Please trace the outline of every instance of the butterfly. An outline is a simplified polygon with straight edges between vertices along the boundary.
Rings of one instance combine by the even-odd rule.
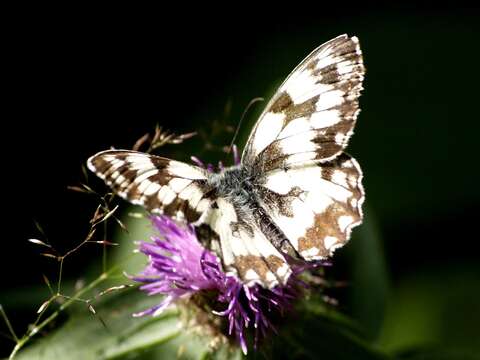
[[[154,213],[160,213],[194,225],[200,238],[208,239],[208,247],[219,255],[226,273],[239,277],[246,285],[257,284],[269,288],[286,283],[292,272],[292,261],[314,261],[328,258],[349,240],[352,228],[362,223],[364,195],[361,170],[356,160],[344,152],[353,131],[359,111],[358,101],[365,72],[358,38],[341,35],[321,45],[303,60],[286,79],[269,102],[251,132],[243,151],[240,164],[215,172],[193,165],[140,152],[125,150],[107,150],[92,156],[88,161],[88,167],[111,187],[117,195]]]

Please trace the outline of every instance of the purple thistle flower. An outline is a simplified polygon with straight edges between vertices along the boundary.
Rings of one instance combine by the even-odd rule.
[[[150,295],[161,294],[167,295],[160,304],[133,316],[158,315],[175,300],[193,295],[214,291],[216,298],[215,308],[212,313],[226,318],[228,322],[228,334],[235,336],[244,353],[247,354],[247,346],[246,335],[247,328],[253,328],[255,344],[270,330],[275,331],[272,321],[272,315],[281,315],[292,309],[295,300],[299,298],[307,285],[296,276],[306,269],[318,266],[309,264],[294,267],[293,272],[286,285],[276,287],[272,289],[266,289],[259,285],[248,286],[244,284],[235,276],[224,273],[220,260],[216,255],[202,246],[197,239],[193,226],[189,225],[182,226],[165,216],[152,216],[152,223],[161,236],[152,236],[152,242],[139,242],[139,250],[149,257],[149,264],[141,275],[131,278],[144,284],[140,287]],[[218,310],[218,304],[223,305]]]
[[[165,299],[158,305],[141,313],[135,314],[135,316],[141,316],[149,314],[156,315],[160,313],[169,305],[178,298],[192,294],[198,291],[216,288],[216,282],[206,275],[203,269],[202,260],[218,267],[218,258],[211,253],[205,250],[197,240],[193,226],[181,227],[172,220],[164,216],[152,216],[152,222],[162,237],[152,237],[152,243],[146,242],[139,242],[139,250],[149,257],[149,264],[140,276],[133,277],[134,281],[146,283],[140,287],[150,295],[159,294],[167,295]]]

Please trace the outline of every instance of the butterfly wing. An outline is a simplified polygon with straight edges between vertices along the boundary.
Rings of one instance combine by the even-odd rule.
[[[322,45],[312,52],[288,77],[271,100],[251,133],[242,157],[242,163],[253,168],[256,178],[261,206],[266,209],[272,221],[281,230],[297,253],[306,260],[322,259],[332,255],[333,251],[348,241],[352,227],[361,223],[364,194],[362,183],[362,173],[356,161],[343,152],[352,133],[359,110],[358,100],[365,71],[358,39],[342,35]]]
[[[363,64],[362,55],[357,38],[342,35],[316,48],[287,78],[267,105],[250,135],[242,156],[242,163],[260,168],[272,169],[282,165],[286,166],[297,163],[328,161],[341,153],[346,146],[352,133],[359,110],[358,99],[361,91],[365,70]]]
[[[217,236],[219,247],[217,251],[221,255],[226,271],[240,278],[246,285],[260,284],[267,288],[271,288],[279,284],[285,284],[292,272],[283,255],[274,247],[265,234],[258,226],[253,219],[240,215],[233,204],[226,199],[218,198],[212,208],[206,221]]]
[[[118,195],[134,204],[143,206],[148,210],[155,213],[160,213],[180,219],[184,219],[191,223],[199,222],[210,207],[211,200],[206,197],[208,190],[206,170],[184,163],[135,151],[119,150],[107,150],[92,156],[87,163],[89,169],[105,181],[114,191]]]
[[[132,203],[144,206],[148,211],[160,213],[203,226],[207,226],[211,230],[205,238],[202,230],[196,231],[200,240],[210,244],[211,248],[221,256],[226,271],[234,274],[247,284],[259,283],[269,288],[281,283],[285,283],[290,275],[291,270],[284,258],[254,223],[238,215],[233,205],[223,198],[215,198],[213,189],[208,184],[208,174],[204,169],[168,159],[139,152],[122,150],[110,150],[96,154],[88,160],[88,167],[109,185],[116,194]]]
[[[263,184],[261,188],[261,204],[268,212],[272,220],[287,237],[291,245],[303,259],[308,261],[323,259],[332,255],[334,250],[342,246],[348,241],[352,228],[360,224],[363,218],[362,207],[364,200],[364,192],[362,184],[362,173],[358,164],[353,158],[343,152],[333,160],[319,164],[311,163],[286,169],[280,169],[274,170],[265,175]]]

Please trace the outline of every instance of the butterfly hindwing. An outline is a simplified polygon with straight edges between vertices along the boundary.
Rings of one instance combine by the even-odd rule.
[[[226,271],[234,274],[240,278],[245,284],[253,284],[258,283],[270,288],[280,284],[285,284],[291,274],[291,270],[283,255],[274,247],[252,218],[242,218],[232,203],[222,198],[218,198],[215,203],[206,221],[218,236],[220,244],[220,252]]]
[[[332,255],[335,249],[344,245],[349,238],[351,230],[354,226],[359,225],[363,217],[362,206],[364,199],[364,193],[362,183],[362,173],[356,161],[348,155],[343,153],[335,159],[325,163],[294,167],[287,170],[279,169],[267,175],[263,185],[264,190],[262,204],[268,211],[273,222],[278,226],[301,257],[307,261],[324,259]]]
[[[88,167],[101,178],[121,197],[135,204],[143,206],[149,211],[163,214],[193,222],[199,221],[202,215],[209,209],[211,200],[205,197],[207,190],[206,179],[206,170],[180,162],[139,152],[123,150],[108,150],[96,154],[88,160]]]

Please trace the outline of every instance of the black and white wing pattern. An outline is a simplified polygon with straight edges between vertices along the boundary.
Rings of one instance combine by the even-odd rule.
[[[107,150],[93,156],[87,161],[88,168],[107,183],[114,191],[118,195],[134,204],[143,206],[151,212],[163,214],[193,223],[202,221],[202,217],[210,207],[212,201],[206,196],[207,190],[207,171],[198,167],[169,159],[135,151],[121,150]]]
[[[221,256],[225,269],[229,273],[239,277],[245,284],[254,284],[259,283],[269,288],[286,283],[292,271],[284,256],[272,243],[269,234],[257,223],[252,215],[241,211],[241,206],[227,197],[220,196],[216,201],[206,220],[214,233],[218,235],[220,247],[217,251]]]
[[[139,152],[124,150],[107,150],[93,156],[87,161],[88,168],[106,182],[116,194],[134,204],[143,206],[150,212],[163,214],[196,225],[198,237],[221,257],[226,272],[240,278],[247,284],[261,283],[268,288],[287,281],[291,273],[290,267],[279,250],[274,247],[265,233],[258,227],[251,213],[239,211],[238,206],[227,194],[238,190],[229,183],[232,178],[221,173],[215,174],[198,167],[161,157]],[[207,235],[204,234],[204,226],[208,227]],[[225,180],[223,185],[219,183]]]
[[[361,223],[363,217],[362,210],[364,195],[362,184],[362,173],[357,162],[343,151],[352,133],[359,110],[358,100],[365,72],[358,38],[342,35],[322,45],[311,53],[288,77],[271,100],[251,133],[242,157],[242,163],[247,167],[252,167],[259,189],[259,202],[276,225],[287,238],[299,257],[308,261],[325,258],[332,255],[333,251],[348,242],[352,228]]]
[[[356,160],[343,152],[334,159],[323,163],[311,163],[286,169],[277,169],[265,174],[259,187],[261,195],[259,202],[267,211],[271,219],[286,237],[291,245],[297,252],[299,257],[307,261],[325,259],[331,256],[336,249],[342,246],[348,241],[352,228],[360,224],[363,218],[362,207],[364,200],[364,193],[362,185],[362,173]]]
[[[222,259],[225,271],[239,277],[246,284],[259,284],[270,288],[278,284],[285,284],[292,272],[290,261],[296,259],[309,261],[328,258],[338,248],[347,242],[352,228],[361,223],[364,194],[360,167],[354,159],[343,152],[353,131],[359,109],[358,101],[365,71],[357,37],[342,35],[322,45],[311,53],[288,77],[267,105],[251,133],[243,153],[241,164],[213,173],[201,168],[176,161],[133,151],[116,150],[104,151],[89,159],[88,166],[121,197],[150,211],[164,214],[195,224],[200,240],[209,239],[208,244]]]
[[[265,172],[283,166],[287,167],[297,163],[304,164],[308,162],[328,161],[340,154],[346,146],[351,135],[359,112],[358,98],[360,94],[365,71],[358,38],[342,35],[316,48],[287,78],[267,105],[251,133],[243,153],[242,163],[260,166]]]

